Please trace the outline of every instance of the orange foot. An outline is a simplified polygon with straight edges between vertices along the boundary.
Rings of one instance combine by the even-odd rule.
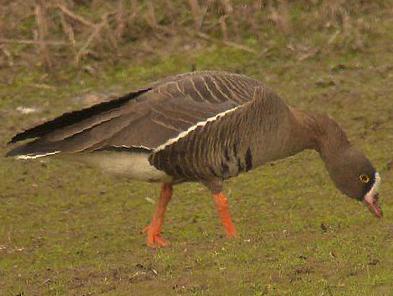
[[[150,225],[148,225],[144,230],[147,234],[147,245],[150,247],[156,248],[165,247],[169,245],[169,242],[163,238],[161,237],[160,233],[161,232]]]

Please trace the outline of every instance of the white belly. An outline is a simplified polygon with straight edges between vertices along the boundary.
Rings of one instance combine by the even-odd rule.
[[[148,162],[149,154],[138,152],[112,152],[102,151],[104,152],[83,153],[74,158],[91,166],[99,168],[108,173],[116,175],[121,175],[133,179],[154,182],[169,182],[173,179],[163,171],[157,169]]]

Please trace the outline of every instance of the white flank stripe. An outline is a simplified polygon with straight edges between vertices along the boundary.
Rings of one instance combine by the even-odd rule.
[[[216,120],[224,116],[229,113],[234,111],[243,105],[240,105],[233,108],[223,112],[219,113],[216,115],[198,123],[192,126],[185,131],[181,132],[178,136],[170,139],[168,141],[154,149],[154,153],[164,149],[168,146],[176,142],[180,139],[185,137],[191,132],[197,128],[200,127],[204,126],[208,123]]]
[[[140,145],[133,145],[130,147],[128,148],[139,148],[151,151],[153,149],[151,148],[146,146]],[[123,147],[126,147],[124,144]]]
[[[37,154],[33,155],[35,154],[27,155],[20,155],[15,158],[25,160],[34,159],[47,156],[52,155],[59,153],[61,152],[59,151],[53,151],[55,152],[51,152],[44,154]]]
[[[153,149],[142,145],[130,145],[132,146],[123,145],[117,146],[119,145],[111,145],[111,147],[120,148],[124,148],[128,149],[135,148],[139,148],[147,150],[151,150]]]

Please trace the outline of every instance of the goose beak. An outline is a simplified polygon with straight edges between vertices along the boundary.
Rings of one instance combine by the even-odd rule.
[[[379,195],[380,194],[371,192],[365,195],[364,200],[363,200],[366,205],[370,211],[371,212],[378,218],[380,218],[384,215],[383,214],[378,202],[379,196]]]

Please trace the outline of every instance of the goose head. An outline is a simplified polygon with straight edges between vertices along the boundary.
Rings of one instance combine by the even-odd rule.
[[[382,211],[378,203],[379,193],[378,191],[381,181],[379,174],[364,154],[352,146],[339,153],[335,158],[325,162],[330,175],[337,188],[343,193],[348,196],[363,202],[376,217],[381,218],[382,216]]]

